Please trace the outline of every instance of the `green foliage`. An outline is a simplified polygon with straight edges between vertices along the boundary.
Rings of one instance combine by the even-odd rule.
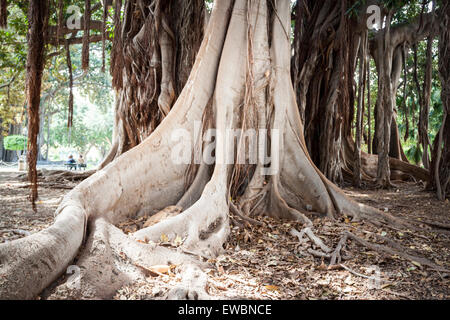
[[[421,162],[423,152],[422,151],[421,147],[414,143],[415,144],[411,144],[411,142],[405,149],[405,153],[409,161],[410,161],[417,164]]]
[[[26,14],[27,6],[27,1],[11,1],[8,7],[8,29],[0,29],[0,41],[1,45],[0,56],[0,113],[1,125],[0,130],[4,135],[7,131],[9,124],[15,124],[20,122],[25,102],[24,88],[25,84],[25,70],[27,51],[26,44],[27,22]]]
[[[420,163],[423,150],[417,145],[418,133],[418,125],[420,109],[419,106],[419,97],[416,84],[413,77],[414,67],[414,59],[412,49],[409,52],[407,61],[406,100],[406,105],[409,123],[408,141],[402,143],[406,154],[409,160],[415,163]],[[429,119],[429,130],[428,130],[430,141],[433,142],[441,126],[443,114],[442,103],[440,94],[441,90],[441,83],[439,78],[437,50],[438,50],[438,40],[433,41],[432,76],[432,86]],[[404,108],[403,103],[404,77],[403,74],[396,99],[396,105],[398,113],[397,120],[401,136],[404,137],[406,132],[406,125]],[[422,90],[426,64],[426,41],[421,41],[417,46],[417,70],[420,89]]]
[[[110,142],[112,138],[114,92],[111,87],[111,76],[101,72],[101,44],[91,44],[90,67],[88,73],[84,74],[81,68],[81,45],[72,45],[71,50],[71,58],[73,66],[74,86],[74,107],[73,124],[71,130],[67,126],[69,89],[68,84],[68,74],[65,61],[56,56],[53,66],[49,68],[47,81],[50,85],[43,97],[43,106],[47,115],[51,116],[50,133],[51,159],[56,160],[60,158],[59,151],[64,150],[71,150],[83,154],[95,147],[101,153],[105,153],[110,147]],[[107,60],[107,69],[109,66]]]
[[[20,151],[25,149],[27,143],[27,139],[25,136],[17,135],[12,135],[4,138],[3,145],[4,143],[4,148],[7,150]]]
[[[8,28],[4,30],[0,29],[0,131],[5,135],[10,124],[17,124],[26,120],[25,115],[26,102],[24,93],[25,89],[25,70],[27,54],[27,38],[28,22],[27,15],[29,0],[17,0],[8,2]],[[64,47],[62,43],[58,46],[47,46],[47,54],[57,53],[51,59],[47,59],[43,75],[41,104],[46,108],[50,103],[50,99],[53,106],[67,104],[68,74]],[[101,44],[91,44],[95,48],[91,57],[91,62],[92,70],[84,77],[86,84],[83,88],[92,100],[106,107],[112,103],[111,95],[106,92],[107,80],[102,80],[109,76],[101,74],[98,61],[92,61],[101,59]],[[85,1],[79,0],[64,0],[64,20],[70,16],[67,10],[70,5],[77,5],[83,15]],[[49,25],[55,27],[58,21],[57,1],[50,1]],[[71,46],[74,68],[74,76],[81,74],[81,69],[78,65],[78,58],[76,53],[80,50],[81,45]],[[92,20],[102,20],[102,9],[98,8],[92,16]],[[110,35],[114,32],[111,21],[107,21],[107,28]],[[109,57],[109,52],[111,48],[111,43],[107,41],[106,50],[107,64]],[[99,30],[92,30],[91,35],[99,34]],[[106,104],[102,96],[109,99]],[[93,1],[92,6],[99,4]],[[51,112],[56,110],[45,110]],[[79,32],[78,37],[83,33]]]
[[[94,43],[90,45],[90,70],[85,74],[81,68],[81,44],[70,46],[71,54],[75,93],[76,99],[74,107],[74,123],[69,136],[67,125],[69,86],[69,77],[65,49],[62,42],[59,46],[51,45],[46,46],[46,54],[52,57],[47,59],[42,81],[41,98],[41,125],[44,129],[44,137],[48,138],[45,132],[50,122],[50,145],[57,148],[74,148],[83,152],[93,145],[101,150],[108,149],[112,134],[114,93],[111,87],[111,76],[101,72],[102,60],[102,43]],[[9,1],[8,8],[8,28],[0,31],[0,132],[4,135],[8,133],[9,125],[21,123],[25,126],[26,122],[25,77],[26,73],[27,43],[26,37],[28,26],[27,13],[29,1],[18,1]],[[83,15],[85,1],[79,0],[64,0],[64,19],[69,18],[68,7],[72,5],[78,6]],[[58,23],[57,1],[50,1],[49,25],[55,27]],[[106,70],[109,70],[109,52],[111,48],[111,42],[107,41],[106,46]],[[102,10],[100,6],[92,16],[92,20],[102,20]],[[111,37],[114,29],[110,18],[107,22],[107,29]],[[99,30],[92,30],[91,35],[99,34]],[[79,105],[81,101],[88,99],[87,104]],[[82,36],[81,30],[75,37]],[[92,6],[100,5],[93,1]]]
[[[100,106],[94,105],[84,106],[86,105],[75,105],[74,112],[73,127],[70,129],[67,128],[67,119],[65,113],[57,114],[51,127],[51,146],[55,148],[70,147],[74,148],[79,153],[86,153],[90,148],[95,147],[106,151],[110,145],[110,141],[112,134],[113,123],[112,108],[108,108],[107,112],[103,113]]]

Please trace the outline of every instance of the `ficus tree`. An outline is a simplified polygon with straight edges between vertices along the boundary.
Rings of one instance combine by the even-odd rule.
[[[117,91],[114,148],[99,170],[67,194],[59,206],[54,224],[46,230],[0,246],[0,298],[32,298],[52,283],[75,258],[81,277],[80,289],[72,287],[68,282],[57,285],[52,292],[74,298],[110,298],[121,285],[144,278],[142,267],[165,264],[179,264],[185,281],[168,293],[168,298],[207,298],[202,260],[218,256],[230,232],[230,224],[259,223],[254,217],[260,215],[299,221],[305,225],[304,233],[316,241],[311,216],[337,221],[344,216],[354,221],[414,230],[419,227],[368,206],[353,201],[326,176],[340,180],[354,147],[350,134],[355,92],[353,77],[359,55],[361,79],[365,78],[365,54],[370,48],[363,14],[349,19],[347,12],[356,3],[351,1],[326,1],[318,6],[317,1],[301,1],[309,10],[296,10],[295,26],[315,26],[294,32],[302,37],[294,42],[295,58],[291,53],[292,28],[291,3],[286,0],[216,0],[209,17],[202,2],[186,1],[115,0],[114,5],[114,32],[111,62],[114,87]],[[331,266],[341,261],[341,249],[350,239],[370,248],[410,259],[438,270],[446,270],[423,257],[416,257],[391,240],[388,245],[374,244],[343,228],[342,238],[334,250],[323,246],[318,255],[329,258]],[[114,225],[131,217],[151,215],[174,204],[181,210],[180,214],[128,235]],[[389,59],[380,86],[391,89],[395,32],[408,37],[410,33],[387,27],[378,33],[381,54]],[[30,30],[42,30],[40,23],[46,20],[47,1],[31,0],[30,5]],[[86,1],[83,41],[85,47],[90,42],[90,1]],[[396,158],[387,162],[400,171],[417,172],[416,168]],[[392,97],[383,89],[378,104],[392,112]],[[376,171],[383,155],[365,157],[365,164]],[[384,140],[392,122],[392,115],[382,118]],[[316,165],[310,150],[322,149],[322,142],[329,150],[319,150],[321,165]],[[43,35],[31,32],[30,47]],[[172,247],[157,245],[162,238],[172,242]],[[29,48],[29,63],[39,57]],[[304,132],[323,137],[318,143]],[[28,89],[30,105],[37,93]],[[87,67],[88,54],[84,53],[82,66]],[[385,141],[383,153],[390,144],[389,138]],[[108,1],[104,1],[104,12],[108,12]]]

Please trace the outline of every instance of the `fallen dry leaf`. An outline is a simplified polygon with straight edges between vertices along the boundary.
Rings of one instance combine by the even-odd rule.
[[[266,285],[265,288],[270,291],[279,291],[279,287],[274,285]]]

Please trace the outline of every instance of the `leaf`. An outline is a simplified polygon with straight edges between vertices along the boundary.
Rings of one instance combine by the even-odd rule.
[[[146,276],[151,276],[156,277],[162,275],[169,274],[170,271],[176,267],[177,266],[171,265],[157,265],[149,267],[145,267],[140,265],[135,264],[137,266],[144,270]]]
[[[162,233],[160,237],[160,241],[164,243],[165,242],[169,242],[169,239],[167,235],[163,233]]]
[[[165,274],[169,273],[170,269],[171,271],[171,266],[167,265],[157,265],[150,267],[149,270],[156,273]]]
[[[180,237],[182,236],[177,235],[172,244],[176,247],[177,247],[183,244],[184,240]]]
[[[444,263],[441,261],[437,259],[434,259],[435,263],[440,266],[444,266]]]
[[[411,263],[418,267],[421,267],[422,266],[419,262],[415,261],[411,261]]]
[[[279,291],[279,287],[274,285],[266,285],[265,288],[270,291]]]

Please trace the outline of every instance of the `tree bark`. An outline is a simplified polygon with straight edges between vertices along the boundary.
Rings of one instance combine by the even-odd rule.
[[[27,148],[28,176],[31,183],[31,199],[34,211],[36,210],[35,201],[38,195],[37,186],[37,177],[36,164],[38,152],[37,143],[37,138],[39,131],[39,112],[41,88],[41,82],[45,59],[44,52],[45,36],[48,23],[48,4],[47,0],[31,0],[29,6],[28,19],[29,23],[28,40],[28,52],[26,69],[27,71],[26,80],[28,115],[28,144]]]
[[[364,112],[363,109],[365,89],[365,81],[367,61],[368,35],[368,32],[364,33],[362,38],[361,43],[359,54],[359,71],[358,94],[358,99],[357,106],[355,143],[355,151],[353,175],[353,182],[356,187],[361,187],[361,142],[361,138],[363,130],[363,116]]]
[[[441,22],[441,26],[439,40],[439,72],[441,83],[441,97],[443,108],[443,121],[438,135],[435,141],[432,160],[430,168],[431,178],[430,187],[436,189],[438,198],[442,200],[449,197],[450,193],[450,5],[447,1],[442,9],[438,20]]]
[[[347,140],[351,135],[351,122],[353,118],[354,86],[353,74],[356,67],[356,59],[360,41],[359,26],[357,22],[348,18],[345,13],[353,1],[330,1],[320,2],[303,0],[298,2],[295,10],[296,18],[296,24],[294,38],[294,56],[292,64],[292,74],[293,82],[301,117],[305,122],[305,138],[308,149],[314,162],[330,181],[341,183],[344,178],[344,171],[351,172],[347,162],[353,162],[353,155],[349,160],[346,149]]]
[[[7,18],[8,14],[7,9],[7,0],[0,0],[0,28],[6,28],[7,26]]]

